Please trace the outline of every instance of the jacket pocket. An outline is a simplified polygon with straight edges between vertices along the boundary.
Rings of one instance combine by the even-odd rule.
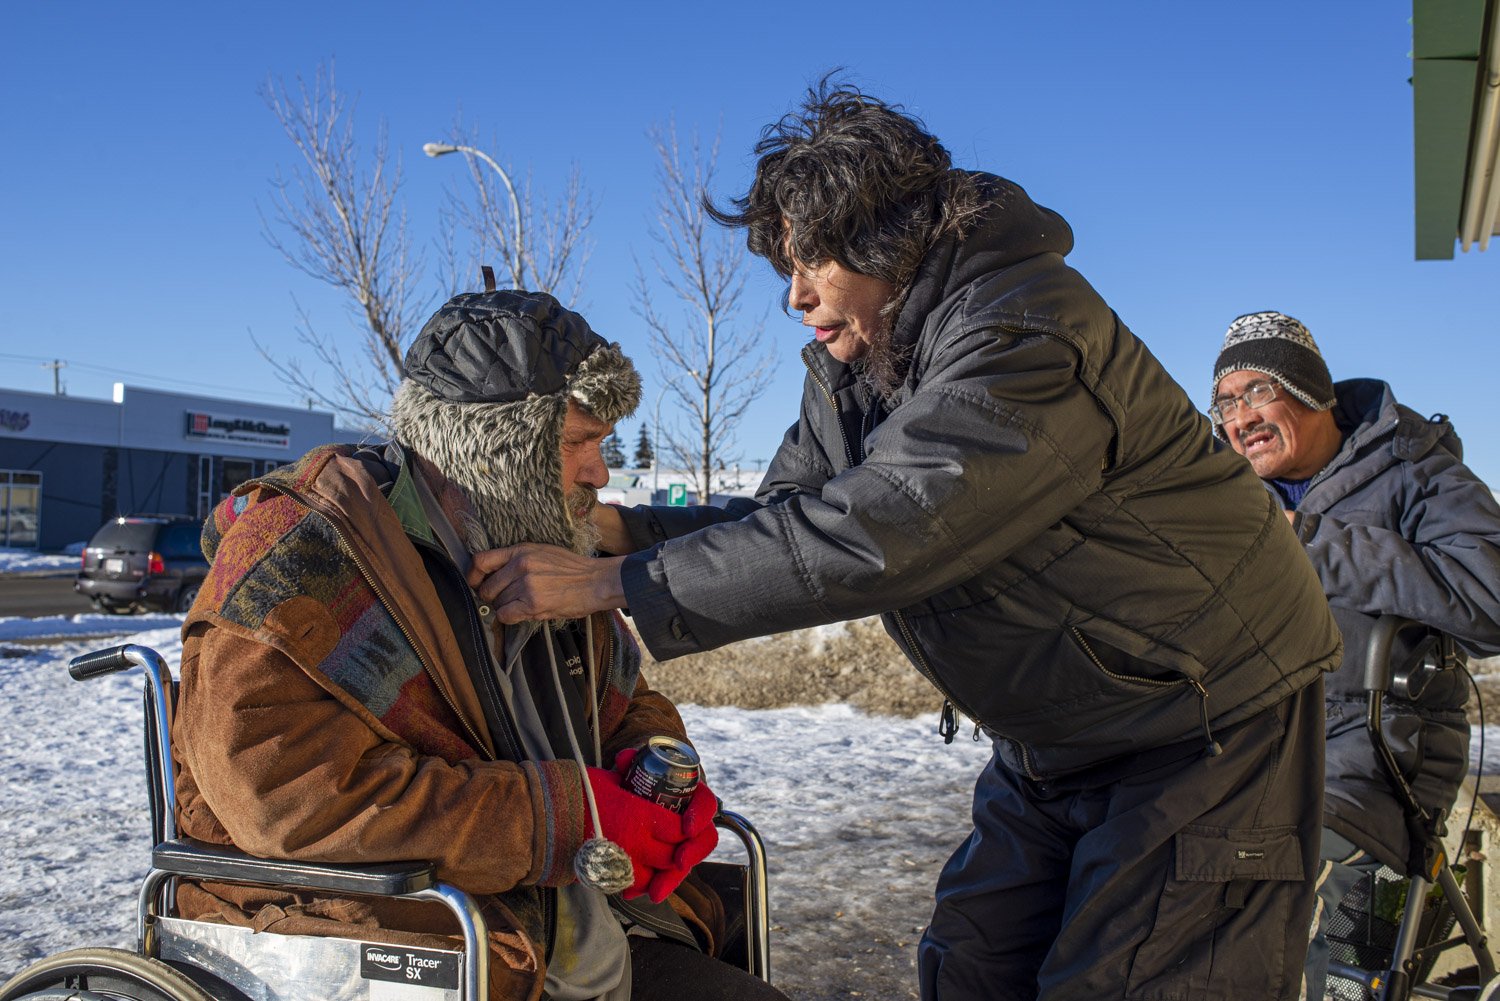
[[[1300,847],[1294,827],[1232,829],[1190,825],[1174,836],[1174,864],[1159,897],[1151,930],[1136,952],[1127,981],[1127,998],[1153,1000],[1221,997],[1227,985],[1233,985],[1234,996],[1279,998],[1289,986],[1288,963],[1300,970],[1299,944],[1305,950],[1308,932],[1306,919],[1296,928],[1292,920],[1306,910],[1297,904],[1306,894]]]
[[[1150,674],[1144,673],[1145,669],[1158,667],[1153,664],[1125,656],[1121,652],[1097,640],[1091,642],[1077,626],[1073,626],[1068,629],[1074,640],[1093,666],[1104,675],[1115,681],[1155,688],[1168,688],[1186,684],[1188,680],[1185,676],[1174,671],[1157,669]]]
[[[1135,680],[1176,681],[1189,679],[1207,682],[1208,672],[1204,664],[1189,652],[1155,638],[1108,617],[1074,608],[1064,622],[1079,643],[1092,649],[1096,665]]]

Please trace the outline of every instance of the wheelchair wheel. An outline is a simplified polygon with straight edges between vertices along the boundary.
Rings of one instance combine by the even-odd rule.
[[[181,972],[165,963],[123,950],[106,948],[85,948],[65,952],[40,960],[0,986],[0,1001],[66,1001],[71,998],[80,1001],[218,1001]]]

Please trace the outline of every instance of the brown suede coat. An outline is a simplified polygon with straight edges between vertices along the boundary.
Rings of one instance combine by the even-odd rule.
[[[573,761],[539,763],[500,761],[459,646],[421,559],[391,505],[349,449],[329,447],[242,489],[217,509],[204,538],[217,533],[213,567],[184,626],[181,689],[172,729],[181,834],[264,857],[337,862],[433,860],[440,879],[479,896],[490,926],[492,999],[537,999],[546,964],[533,915],[518,914],[513,902],[540,897],[516,891],[571,882],[571,857],[587,835],[581,774]],[[181,915],[282,933],[348,936],[418,946],[455,948],[456,923],[441,904],[368,898],[348,899],[207,883],[181,886],[178,898]],[[363,588],[374,594],[363,610],[399,630],[422,667],[402,693],[417,688],[426,744],[473,752],[425,754],[329,677],[326,661],[359,641],[348,610]],[[658,732],[683,737],[681,720],[670,702],[638,679],[630,698],[609,699],[600,678],[604,760]],[[717,898],[688,882],[672,904],[710,943],[723,915]],[[303,580],[274,557],[295,548],[294,564],[341,584],[316,595],[298,592]],[[619,633],[605,615],[595,622],[596,658],[604,663]],[[310,524],[339,542],[320,551],[308,542]],[[323,564],[343,561],[358,569],[344,581]],[[246,616],[247,591],[258,603],[256,616]]]

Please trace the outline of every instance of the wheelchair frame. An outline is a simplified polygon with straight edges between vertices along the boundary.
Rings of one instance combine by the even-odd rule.
[[[1447,999],[1490,997],[1496,989],[1496,965],[1482,922],[1482,899],[1474,906],[1453,872],[1443,840],[1447,834],[1445,810],[1428,811],[1419,803],[1384,734],[1382,712],[1388,692],[1414,699],[1432,676],[1444,670],[1457,670],[1460,662],[1451,640],[1419,622],[1388,614],[1379,619],[1369,641],[1363,686],[1367,694],[1366,728],[1372,746],[1408,822],[1414,840],[1412,861],[1407,864],[1409,885],[1389,964],[1382,970],[1369,970],[1331,962],[1328,975],[1361,984],[1377,1001],[1405,1001],[1412,997]],[[1476,962],[1479,985],[1456,987],[1434,984],[1422,979],[1422,971],[1438,954],[1464,944]],[[1452,913],[1461,934],[1435,942],[1420,942],[1421,924],[1430,892],[1435,886]],[[1397,635],[1419,631],[1426,634],[1408,661],[1409,669],[1397,672],[1391,656]],[[1476,898],[1480,890],[1480,880],[1474,879]],[[1435,667],[1425,662],[1430,656],[1436,657]],[[1413,865],[1420,850],[1421,865]]]
[[[51,997],[53,992],[31,993],[32,980],[45,976],[78,986],[92,976],[115,973],[128,982],[140,979],[139,959],[179,973],[201,973],[226,983],[236,1000],[245,993],[293,1001],[297,994],[268,994],[265,985],[238,984],[200,967],[165,964],[161,957],[163,938],[172,938],[172,929],[202,926],[215,932],[235,931],[231,926],[173,918],[176,880],[180,877],[206,878],[230,883],[438,901],[456,917],[464,943],[462,954],[429,949],[407,950],[412,953],[459,957],[457,984],[443,998],[476,1001],[487,997],[490,960],[485,920],[475,899],[463,890],[437,880],[433,864],[419,861],[353,865],[261,859],[227,847],[208,845],[178,836],[175,823],[175,773],[169,741],[176,691],[169,666],[155,650],[140,645],[124,645],[76,657],[69,665],[70,676],[81,681],[139,666],[144,671],[145,746],[148,794],[153,841],[152,865],[137,896],[137,955],[113,950],[78,950],[41,960],[0,986],[0,1000]],[[763,842],[751,824],[740,815],[720,809],[714,824],[736,836],[746,852],[742,883],[748,972],[769,982],[769,915],[766,859]],[[359,940],[297,936],[298,940],[342,946],[357,959]],[[84,990],[73,995],[79,998],[120,997]],[[172,1001],[202,1001],[184,989]],[[212,992],[197,983],[200,994],[212,998]],[[257,938],[289,938],[260,932]],[[115,953],[123,959],[111,962],[108,955]]]

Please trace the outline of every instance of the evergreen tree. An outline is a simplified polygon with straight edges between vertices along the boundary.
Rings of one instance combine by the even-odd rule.
[[[623,449],[623,444],[617,431],[606,439],[602,446],[602,456],[607,466],[613,469],[623,468],[625,464],[625,457]]]
[[[654,466],[655,458],[647,425],[644,421],[640,426],[639,434],[634,456],[635,468],[648,468]]]

